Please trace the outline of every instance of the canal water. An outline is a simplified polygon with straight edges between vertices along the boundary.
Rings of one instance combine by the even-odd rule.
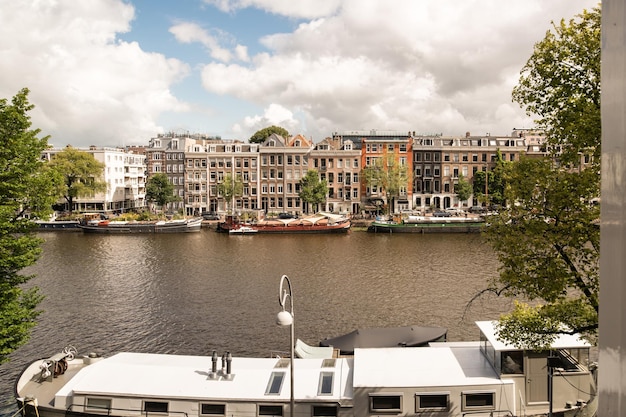
[[[271,351],[289,351],[289,329],[278,327],[275,322],[279,306],[279,283],[283,273],[291,279],[293,294],[296,337],[316,346],[324,338],[337,336],[359,328],[413,325],[434,325],[448,327],[448,341],[474,340],[479,336],[473,321],[495,319],[512,307],[508,300],[493,297],[482,298],[468,307],[468,302],[497,273],[498,263],[494,253],[479,234],[372,234],[356,231],[343,235],[271,235],[231,236],[204,229],[199,233],[163,235],[90,235],[79,232],[51,232],[39,234],[45,239],[42,257],[26,273],[37,275],[28,284],[38,286],[46,297],[40,307],[44,311],[29,343],[13,354],[9,363],[0,365],[0,406],[13,402],[13,383],[18,373],[29,361],[49,356],[68,345],[76,346],[80,354],[97,352],[105,355],[121,351],[190,354],[206,354],[229,351],[235,356],[269,356]]]

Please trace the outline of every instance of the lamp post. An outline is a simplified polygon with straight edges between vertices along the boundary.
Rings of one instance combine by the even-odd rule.
[[[294,321],[293,298],[293,294],[291,284],[289,279],[285,274],[281,278],[279,288],[279,303],[282,309],[278,314],[276,321],[278,325],[285,326],[290,326],[290,416],[293,417],[294,413],[295,400],[294,399]],[[289,298],[289,311],[285,310],[285,305]],[[284,287],[286,282],[286,289]]]

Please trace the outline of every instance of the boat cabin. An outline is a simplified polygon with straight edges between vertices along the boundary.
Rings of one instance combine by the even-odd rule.
[[[495,336],[495,322],[477,322],[481,338],[474,342],[435,342],[425,347],[356,348],[353,355],[336,357],[333,348],[303,354],[304,358],[294,358],[292,370],[290,358],[251,358],[222,355],[220,367],[217,356],[194,356],[136,353],[121,353],[105,358],[91,356],[55,355],[47,360],[34,362],[23,371],[16,384],[16,399],[24,417],[95,417],[103,415],[118,417],[146,416],[155,417],[275,416],[320,417],[428,416],[432,417],[481,416],[501,417],[546,414],[551,407],[554,413],[572,412],[579,416],[588,415],[595,393],[594,379],[588,367],[590,345],[574,336],[561,336],[549,351],[538,352],[522,350],[498,341]],[[291,390],[291,376],[294,384],[293,396]]]

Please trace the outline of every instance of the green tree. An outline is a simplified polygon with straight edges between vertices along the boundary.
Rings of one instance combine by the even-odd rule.
[[[240,175],[233,176],[230,173],[225,175],[224,180],[218,186],[218,191],[224,198],[227,206],[231,212],[233,205],[232,205],[234,197],[239,197],[243,195],[243,181]]]
[[[169,180],[166,174],[162,173],[156,173],[148,178],[146,185],[146,200],[154,203],[163,209],[168,204],[174,202],[181,201],[181,198],[174,193],[174,187]]]
[[[496,163],[493,169],[489,171],[478,171],[474,174],[472,186],[473,192],[476,197],[487,205],[497,204],[498,205],[505,205],[505,187],[503,175],[505,167],[508,163],[503,160],[500,150],[498,149]]]
[[[513,90],[513,98],[531,115],[537,117],[538,127],[546,132],[548,149],[552,150],[551,157],[540,159],[525,158],[503,167],[505,197],[511,204],[498,216],[494,216],[487,231],[487,238],[495,250],[501,263],[500,275],[491,282],[488,290],[527,302],[519,302],[511,314],[503,316],[498,332],[501,339],[523,346],[542,347],[551,342],[558,333],[582,333],[593,341],[597,335],[599,278],[599,206],[590,203],[599,196],[601,123],[600,116],[600,8],[585,11],[575,19],[555,25],[535,47],[533,54],[522,71],[519,85]],[[590,157],[589,165],[582,165],[585,154]]]
[[[79,150],[68,145],[64,150],[54,155],[50,163],[50,168],[63,178],[63,188],[61,194],[67,202],[69,211],[73,212],[74,200],[81,197],[92,197],[97,193],[107,191],[107,184],[102,179],[105,166],[104,163],[97,161],[93,155],[87,152]]]
[[[387,198],[388,209],[393,213],[393,202],[395,198],[400,196],[401,191],[406,189],[411,179],[410,173],[407,165],[401,164],[396,161],[392,155],[387,155],[380,158],[375,159],[374,163],[366,167],[362,171],[362,176],[367,186],[376,186],[383,190]]]
[[[308,204],[314,204],[316,207],[320,204],[325,202],[328,191],[328,185],[326,180],[320,180],[319,175],[317,170],[308,170],[305,176],[299,181],[300,189],[299,196],[302,201]]]
[[[250,137],[249,142],[252,143],[261,143],[265,141],[269,136],[275,133],[285,138],[289,138],[289,132],[285,129],[281,127],[272,125],[274,126],[267,127],[256,132]]]
[[[469,199],[472,194],[472,185],[466,179],[463,174],[459,174],[458,181],[455,185],[454,190],[460,203]]]
[[[31,129],[31,122],[27,112],[34,108],[28,101],[28,89],[23,89],[15,95],[10,103],[5,99],[0,99],[0,135],[3,145],[0,149],[0,218],[0,298],[0,363],[7,361],[10,353],[28,341],[32,327],[36,325],[36,320],[41,311],[36,309],[43,297],[37,288],[25,289],[21,286],[33,277],[19,273],[26,267],[35,263],[41,252],[41,240],[34,235],[33,230],[37,226],[23,215],[27,213],[43,218],[50,213],[52,205],[58,198],[59,177],[49,170],[45,169],[41,160],[41,154],[48,146],[48,137],[38,138],[39,129]]]

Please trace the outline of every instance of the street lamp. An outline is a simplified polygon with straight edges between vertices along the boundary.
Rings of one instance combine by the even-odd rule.
[[[294,399],[294,320],[293,297],[292,287],[289,279],[285,274],[281,278],[279,288],[279,303],[282,309],[277,316],[276,323],[281,326],[290,326],[290,416],[293,417],[294,413],[295,400]],[[285,310],[285,305],[288,298],[289,300],[289,311]],[[287,288],[283,288],[286,282]]]

